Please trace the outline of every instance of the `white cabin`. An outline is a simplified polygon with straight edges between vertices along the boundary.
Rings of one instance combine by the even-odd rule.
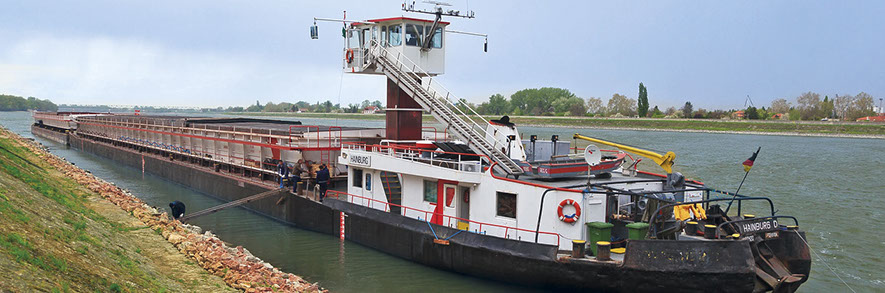
[[[404,17],[392,17],[351,23],[346,31],[344,55],[344,71],[351,73],[384,74],[380,71],[377,71],[370,63],[367,67],[368,50],[375,44],[379,44],[392,55],[398,56],[400,60],[407,64],[415,64],[428,75],[433,76],[443,74],[445,70],[445,27],[450,23],[446,22]]]

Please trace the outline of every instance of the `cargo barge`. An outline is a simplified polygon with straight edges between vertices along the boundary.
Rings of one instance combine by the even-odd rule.
[[[279,163],[289,166],[303,160],[314,166],[328,165],[333,179],[324,201],[310,194],[318,192],[315,176],[303,176],[305,189],[248,202],[243,207],[304,229],[325,233],[425,265],[474,276],[544,288],[631,292],[642,291],[793,292],[809,278],[810,252],[796,218],[776,213],[772,200],[713,189],[673,171],[675,153],[660,154],[578,134],[569,142],[555,136],[546,141],[534,136],[524,139],[517,126],[506,118],[486,120],[462,104],[433,78],[444,71],[444,41],[449,23],[440,20],[443,10],[419,11],[404,5],[404,11],[435,14],[435,20],[401,17],[356,21],[334,20],[346,23],[343,70],[349,73],[387,76],[387,125],[383,130],[334,126],[303,125],[298,122],[260,119],[129,115],[101,113],[35,113],[34,133],[157,175],[232,202],[279,188]],[[639,171],[639,156],[655,161],[666,174]],[[745,202],[762,202],[765,215],[746,215],[742,209]],[[428,112],[445,127],[440,130],[423,128],[421,116]],[[591,142],[584,148],[576,148],[578,140]]]

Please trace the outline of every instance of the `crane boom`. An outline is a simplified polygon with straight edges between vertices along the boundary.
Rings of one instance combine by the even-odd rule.
[[[602,140],[578,134],[574,134],[573,139],[580,139],[610,146],[651,159],[665,170],[667,174],[671,174],[676,155],[674,152],[670,151],[663,155],[654,152],[633,147],[612,142]]]

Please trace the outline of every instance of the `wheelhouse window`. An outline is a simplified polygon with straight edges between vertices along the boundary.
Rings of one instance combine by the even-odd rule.
[[[361,169],[353,169],[352,176],[352,186],[354,187],[363,188],[363,170]]]
[[[381,31],[380,38],[382,46],[387,46],[389,41],[388,42],[387,35],[387,27],[385,26],[381,26]]]
[[[434,181],[425,180],[424,183],[424,201],[432,203],[436,203],[437,201],[437,183],[438,182]]]
[[[419,25],[410,24],[406,24],[405,39],[406,45],[411,46],[420,46],[421,40],[421,35],[423,32],[423,26]]]
[[[361,32],[360,30],[349,29],[348,31],[347,29],[348,41],[348,48],[353,49],[361,48],[360,47],[360,43],[361,44],[360,40]]]
[[[388,42],[390,46],[400,46],[402,43],[402,26],[400,25],[392,25],[387,27],[388,29]]]
[[[499,216],[511,218],[516,218],[517,199],[517,195],[513,193],[501,192],[496,192],[496,214]]]
[[[436,49],[442,48],[442,34],[443,36],[442,28],[437,28],[435,32],[433,34],[431,38],[431,42],[430,47],[433,48],[438,48]]]

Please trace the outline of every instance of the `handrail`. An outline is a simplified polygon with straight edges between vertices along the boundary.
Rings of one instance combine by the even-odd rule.
[[[796,226],[799,226],[798,221],[796,217],[790,216],[769,216],[765,217],[760,217],[756,218],[746,219],[731,221],[724,222],[718,225],[716,230],[715,237],[717,240],[719,237],[719,232],[723,225],[729,224],[733,225],[737,223],[745,222],[749,222],[756,221],[762,219],[769,219],[788,218],[793,220]]]
[[[412,153],[416,154],[427,153],[442,154],[455,155],[459,156],[457,162],[446,160],[435,159],[439,162],[448,164],[457,163],[460,167],[456,170],[481,173],[482,171],[482,158],[489,159],[486,155],[477,154],[450,152],[409,147],[410,146],[382,145],[371,145],[355,142],[346,142],[342,144],[342,148],[353,150],[360,150],[388,156],[392,156],[396,158],[407,159],[412,161],[427,160],[432,166],[434,161],[433,157],[428,158],[414,157],[413,158],[401,157],[396,156],[397,151],[404,151],[400,153]],[[464,162],[461,158],[461,156],[468,156],[477,157],[477,161]],[[463,165],[468,164],[472,166],[477,166],[477,171],[464,170]],[[447,166],[438,165],[442,168]],[[456,168],[446,167],[450,169],[454,169]]]
[[[653,227],[653,231],[656,236],[657,232],[657,228],[655,224],[659,214],[662,214],[662,210],[666,208],[676,206],[690,204],[697,204],[714,202],[721,201],[727,201],[736,200],[740,202],[747,200],[764,200],[768,202],[770,207],[771,216],[775,216],[775,212],[774,205],[772,200],[766,197],[757,197],[741,196],[733,199],[732,198],[728,198],[710,199],[698,201],[686,202],[673,203],[662,206],[655,210],[649,222]]]
[[[347,203],[353,203],[350,198],[358,198],[372,202],[380,203],[385,205],[384,212],[389,212],[391,206],[399,207],[404,210],[403,213],[404,216],[406,210],[410,210],[423,213],[425,219],[429,219],[431,216],[436,215],[449,219],[446,226],[451,228],[451,220],[453,219],[465,222],[477,224],[480,226],[476,230],[482,232],[482,225],[505,229],[504,236],[502,238],[514,240],[509,237],[508,232],[511,230],[535,234],[535,233],[553,236],[556,236],[556,246],[559,247],[561,234],[543,231],[538,231],[500,225],[470,220],[431,211],[427,211],[409,207],[403,205],[390,203],[367,197],[334,190],[328,190],[326,197],[332,197],[341,200],[340,195],[345,194]],[[369,208],[374,208],[374,206],[370,204]]]
[[[412,69],[408,72],[418,79],[420,80],[422,77],[414,72],[418,70],[426,76],[428,81],[427,88],[433,96],[431,98],[439,100],[444,100],[447,102],[446,107],[451,106],[459,113],[469,121],[472,125],[470,130],[474,131],[477,134],[481,134],[473,128],[478,128],[485,137],[490,137],[496,142],[492,147],[495,151],[499,145],[503,146],[507,144],[499,140],[492,135],[484,128],[454,104],[448,96],[452,96],[450,91],[444,86],[438,83],[435,84],[448,94],[442,99],[440,98],[442,95],[432,88],[433,84],[433,78],[425,71],[413,61],[406,56],[401,54],[397,54],[397,58],[387,58],[390,59],[395,59],[401,70],[403,65],[409,65],[402,61],[400,57],[411,64]],[[374,50],[385,54],[385,56],[392,56],[393,54],[374,40],[372,40],[370,50]],[[486,125],[491,124],[485,118],[477,113],[471,108],[469,106],[465,105],[472,113],[480,118]]]

